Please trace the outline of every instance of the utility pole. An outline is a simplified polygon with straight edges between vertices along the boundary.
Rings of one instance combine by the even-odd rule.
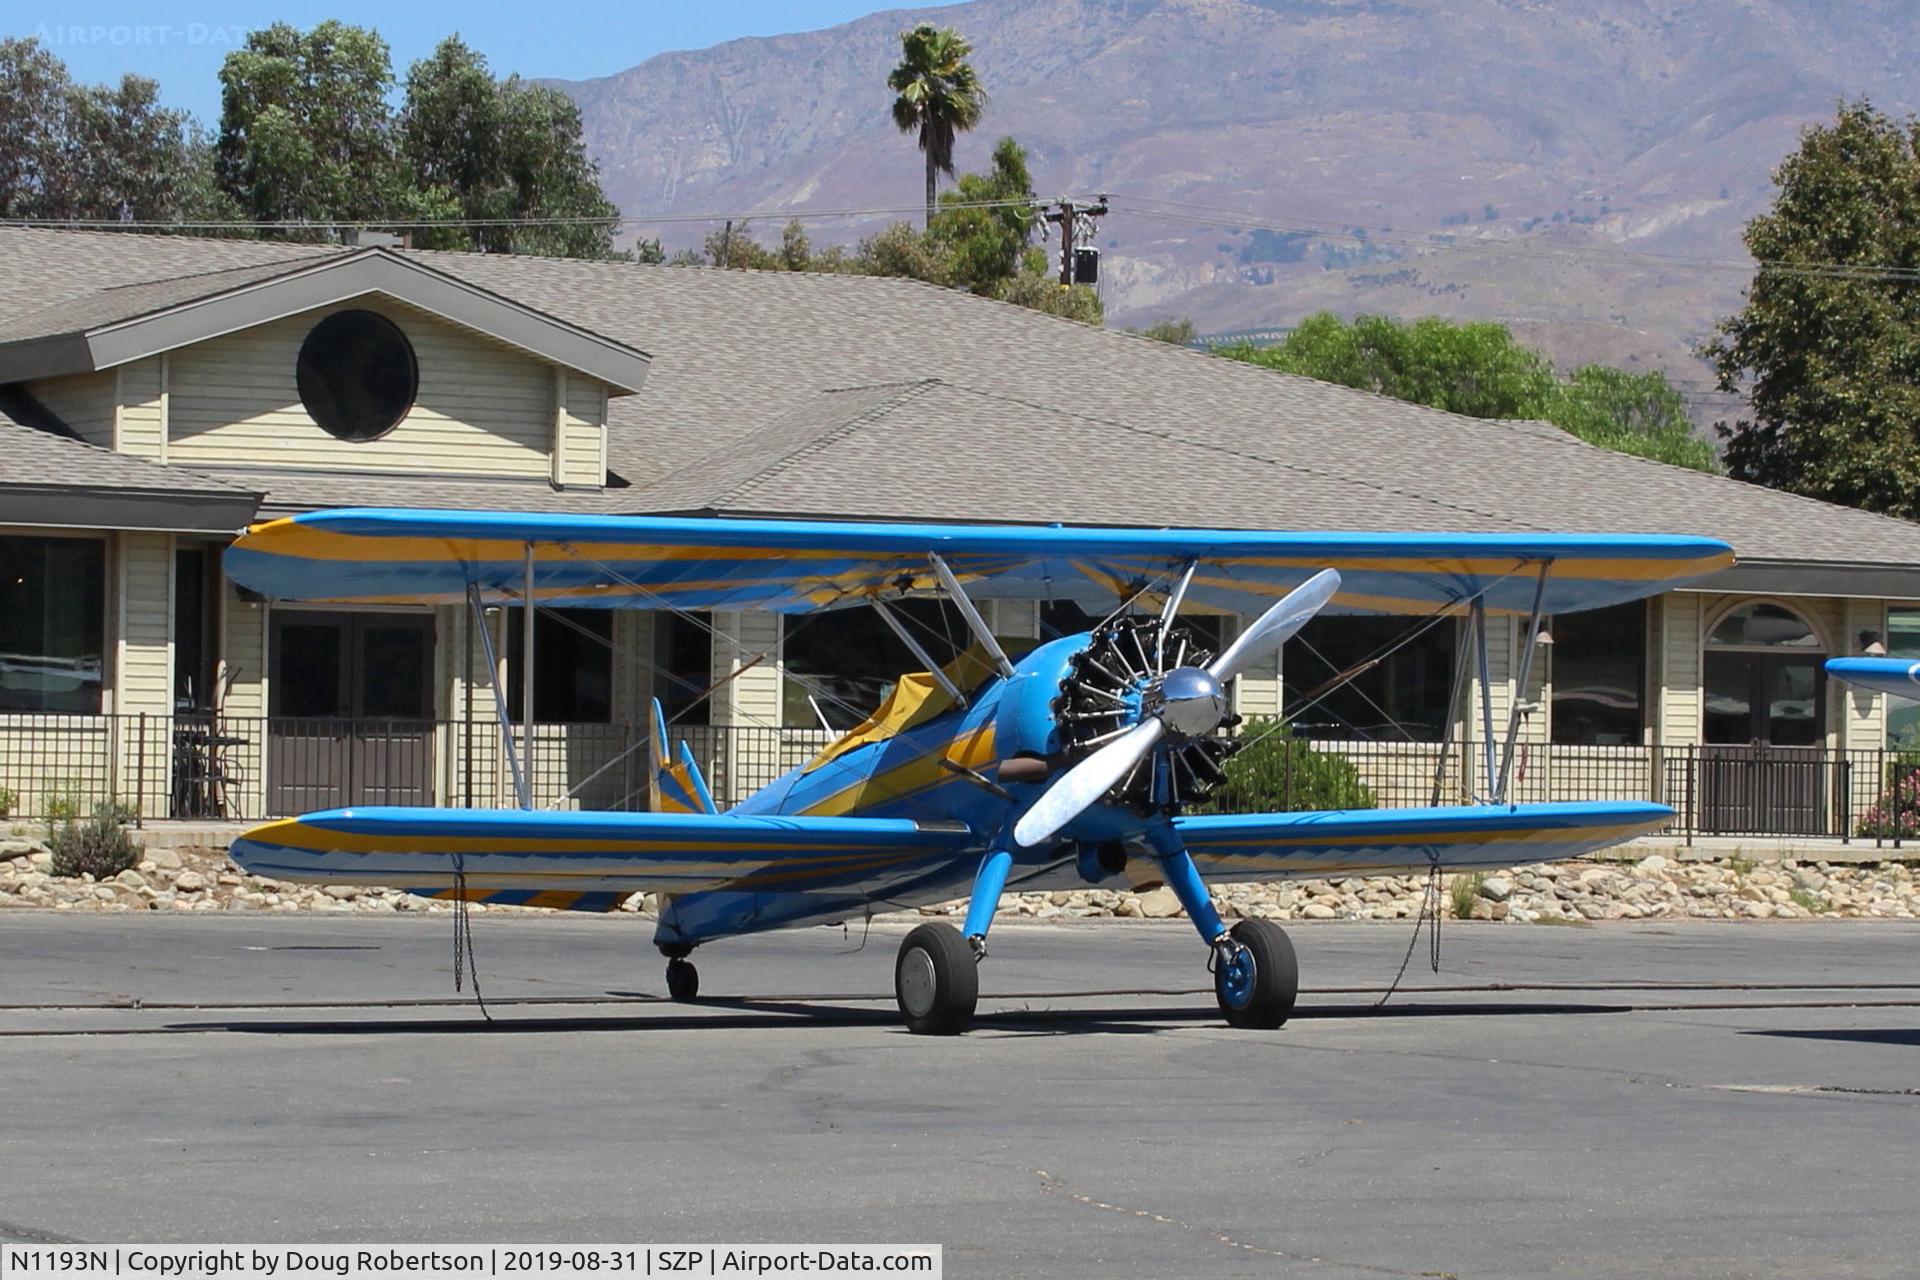
[[[1098,282],[1098,249],[1093,243],[1096,231],[1096,219],[1109,213],[1108,199],[1103,194],[1094,204],[1082,206],[1067,198],[1044,207],[1043,220],[1061,227],[1060,283],[1064,286],[1080,283],[1091,285]]]

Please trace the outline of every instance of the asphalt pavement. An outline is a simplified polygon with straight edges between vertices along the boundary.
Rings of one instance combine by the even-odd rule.
[[[1323,923],[1292,926],[1303,969],[1300,1012],[1280,1032],[1233,1032],[1218,1021],[1199,944],[1183,923],[1005,924],[995,930],[976,1030],[951,1041],[908,1036],[894,1023],[890,966],[903,928],[812,929],[733,940],[700,950],[703,1001],[671,1005],[644,920],[476,916],[476,965],[493,1021],[452,990],[450,917],[121,915],[0,913],[0,1240],[323,1242],[901,1241],[944,1244],[947,1276],[1908,1276],[1920,1265],[1913,1168],[1920,1138],[1920,927],[1889,922],[1541,926],[1448,924],[1437,976],[1419,945],[1400,991],[1377,1007],[1409,946],[1407,926]]]

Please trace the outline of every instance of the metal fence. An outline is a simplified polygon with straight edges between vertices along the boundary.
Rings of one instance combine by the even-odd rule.
[[[86,814],[107,801],[129,806],[143,819],[252,820],[366,803],[504,808],[518,802],[497,726],[483,722],[136,715],[101,716],[0,714],[0,797],[18,820]],[[1678,834],[1791,836],[1902,842],[1920,835],[1920,755],[1890,751],[1722,747],[1587,746],[1528,743],[1514,753],[1507,794],[1513,801],[1650,800],[1674,806]],[[1489,793],[1480,743],[1400,743],[1280,740],[1265,749],[1281,754],[1265,771],[1261,802],[1279,809],[1314,803],[1330,767],[1339,771],[1350,803],[1403,807],[1477,802]],[[644,724],[538,724],[532,727],[531,800],[539,808],[643,809],[655,763]],[[687,740],[721,807],[730,806],[816,754],[828,739],[820,729],[688,726],[673,732]]]

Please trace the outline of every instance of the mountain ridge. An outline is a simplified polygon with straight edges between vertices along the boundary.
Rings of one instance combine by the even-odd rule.
[[[990,98],[984,121],[956,150],[960,168],[982,168],[994,139],[1011,134],[1026,146],[1039,193],[1112,191],[1115,210],[1100,226],[1109,322],[1136,325],[1185,314],[1205,330],[1283,326],[1316,309],[1502,319],[1564,364],[1590,359],[1668,369],[1689,388],[1707,381],[1690,352],[1739,301],[1742,271],[1623,260],[1625,254],[1745,261],[1739,229],[1769,203],[1771,167],[1840,99],[1864,95],[1903,115],[1920,101],[1906,70],[1920,51],[1920,6],[1874,0],[1831,6],[1812,0],[1591,0],[1575,9],[1523,0],[974,0],[931,8],[887,10],[832,28],[658,55],[616,76],[556,84],[576,100],[608,194],[631,216],[768,211],[763,240],[792,212],[917,206],[921,179],[914,143],[891,126],[884,76],[898,56],[897,32],[918,20],[957,27],[971,40]],[[810,220],[815,244],[850,242],[897,217]],[[709,227],[664,223],[641,233],[696,244]]]

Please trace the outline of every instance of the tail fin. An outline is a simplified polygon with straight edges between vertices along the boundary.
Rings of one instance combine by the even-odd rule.
[[[655,771],[649,786],[650,808],[655,813],[719,813],[688,744],[684,740],[680,741],[678,760],[671,758],[662,706],[657,698],[652,700],[650,717],[655,763]]]

